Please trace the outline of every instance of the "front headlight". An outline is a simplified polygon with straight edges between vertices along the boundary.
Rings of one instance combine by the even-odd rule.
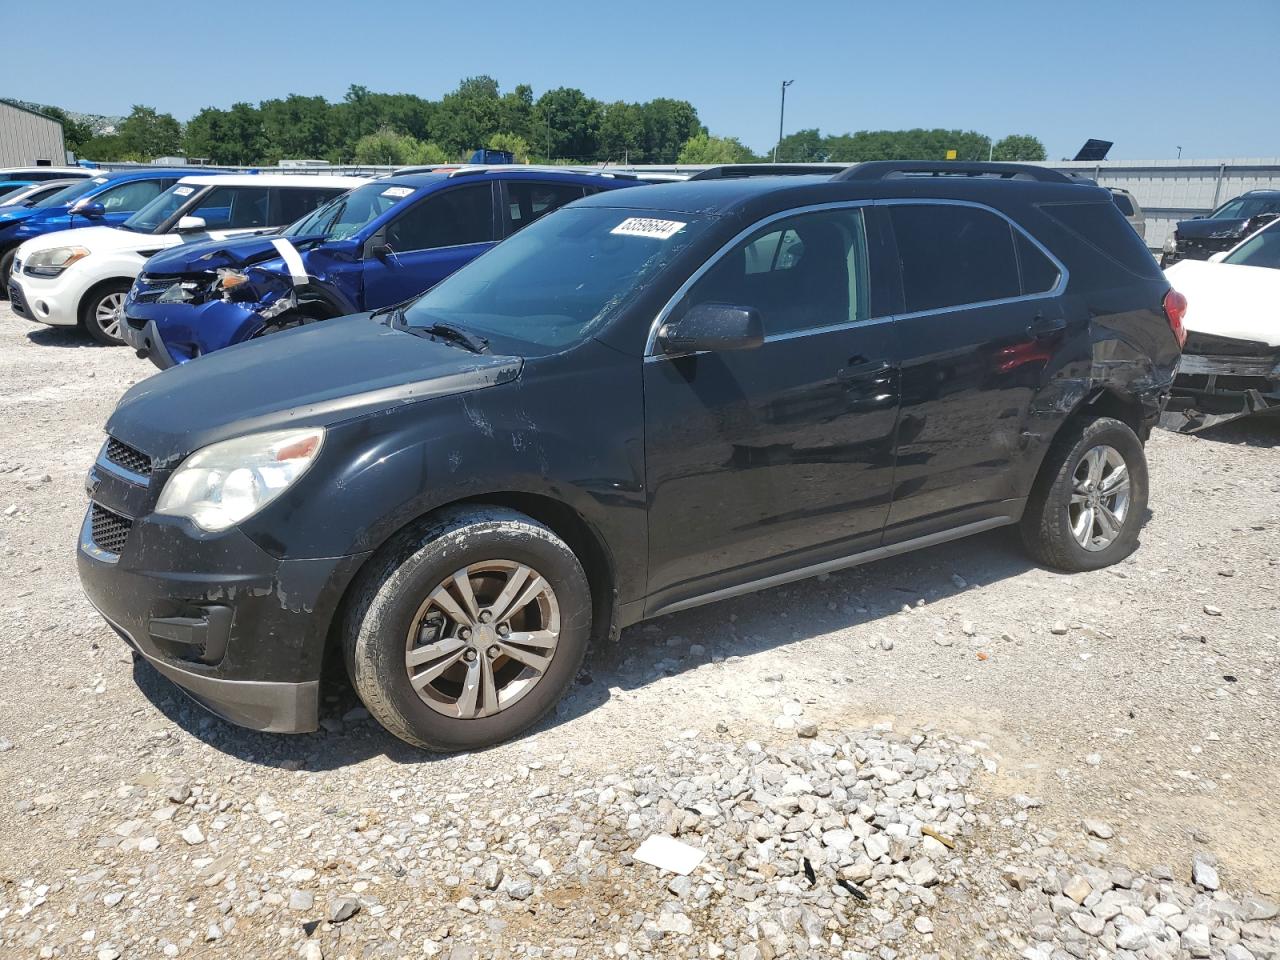
[[[227,294],[232,290],[248,283],[249,279],[247,275],[241,271],[229,268],[217,268],[216,277],[212,287],[212,292]]]
[[[90,255],[90,250],[79,246],[67,246],[38,250],[25,259],[24,273],[34,276],[45,277],[55,277],[59,275],[72,264]]]
[[[256,513],[279,495],[305,473],[318,454],[324,438],[324,429],[318,427],[253,434],[213,444],[192,454],[166,482],[155,511],[159,514],[187,518],[206,531],[215,532],[224,530]]]

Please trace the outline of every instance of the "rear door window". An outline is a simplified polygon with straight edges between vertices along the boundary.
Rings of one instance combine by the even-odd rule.
[[[345,191],[341,188],[294,187],[271,187],[270,192],[270,211],[269,220],[271,225],[289,224],[301,218]]]
[[[1057,286],[1060,276],[1060,271],[1057,265],[1021,231],[1014,230],[1015,242],[1021,276],[1022,294],[1029,295],[1047,293]]]
[[[387,226],[387,240],[393,251],[397,253],[494,241],[492,189],[488,183],[449,189],[429,196],[412,207]]]
[[[911,313],[1020,297],[1022,292],[1013,228],[1005,219],[987,210],[962,205],[912,204],[890,207],[890,215],[900,260],[906,312]]]
[[[222,186],[209,191],[186,215],[204,219],[206,229],[248,229],[268,226],[268,187]]]
[[[526,226],[547,213],[584,195],[583,187],[569,184],[528,181],[505,181],[507,231],[508,235]]]

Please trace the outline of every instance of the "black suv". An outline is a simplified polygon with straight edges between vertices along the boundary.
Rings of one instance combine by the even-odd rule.
[[[531,225],[412,302],[242,344],[159,375],[128,390],[107,425],[108,439],[88,478],[91,502],[80,537],[79,570],[88,596],[135,650],[209,708],[241,725],[278,732],[314,729],[324,653],[338,647],[364,704],[396,736],[430,749],[477,748],[516,734],[544,715],[571,681],[588,645],[642,619],[1014,523],[1038,559],[1065,571],[1102,568],[1135,550],[1149,491],[1143,444],[1165,401],[1179,353],[1181,301],[1106,192],[1030,166],[875,162],[829,175],[703,178],[587,197]]]
[[[1228,251],[1245,238],[1280,215],[1280,190],[1261,189],[1249,191],[1228,201],[1207,216],[1177,222],[1173,233],[1167,239],[1162,250],[1161,267],[1167,267],[1183,259],[1207,260],[1216,253]]]

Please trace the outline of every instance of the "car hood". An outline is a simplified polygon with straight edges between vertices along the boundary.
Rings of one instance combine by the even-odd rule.
[[[140,233],[108,226],[92,226],[54,232],[28,241],[22,246],[26,255],[40,249],[78,245],[86,248],[92,253],[102,253],[124,251],[137,251],[149,248],[153,249],[160,243],[171,242],[166,237]]]
[[[1227,338],[1261,342],[1273,346],[1280,346],[1280,320],[1275,311],[1275,304],[1280,298],[1280,269],[1209,262],[1183,260],[1168,268],[1165,273],[1172,286],[1187,298],[1188,305],[1183,324],[1187,330]]]
[[[236,345],[152,376],[125,393],[107,424],[107,433],[152,456],[160,467],[211,443],[259,431],[307,425],[330,425],[394,406],[477,390],[516,379],[524,362],[518,357],[471,353],[459,347],[389,327],[382,317],[358,314]]]
[[[160,276],[179,275],[213,271],[220,267],[238,268],[271,259],[276,259],[280,256],[273,243],[279,234],[266,234],[247,237],[219,240],[206,240],[178,245],[155,255],[147,263],[146,270],[147,274]],[[290,238],[296,242],[301,238]]]
[[[1220,219],[1202,218],[1190,220],[1178,221],[1176,229],[1180,239],[1205,239],[1217,236],[1240,236],[1246,228],[1249,221],[1245,219]]]
[[[24,221],[48,209],[63,209],[61,208],[46,208],[40,209],[32,207],[0,207],[0,229],[15,223]]]

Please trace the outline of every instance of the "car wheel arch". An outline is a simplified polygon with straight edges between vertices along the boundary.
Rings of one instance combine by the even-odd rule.
[[[86,307],[106,288],[119,286],[123,284],[133,285],[135,278],[127,276],[116,276],[98,280],[88,287],[82,294],[76,306],[76,314],[79,325],[83,327]]]
[[[330,626],[328,648],[341,648],[341,628],[349,602],[365,568],[378,561],[384,551],[410,530],[430,523],[443,512],[461,507],[502,507],[517,511],[546,526],[569,546],[581,563],[591,589],[594,628],[592,642],[616,639],[620,629],[614,555],[602,534],[581,512],[561,499],[541,493],[522,491],[494,491],[441,503],[384,533],[377,545],[352,573]]]

